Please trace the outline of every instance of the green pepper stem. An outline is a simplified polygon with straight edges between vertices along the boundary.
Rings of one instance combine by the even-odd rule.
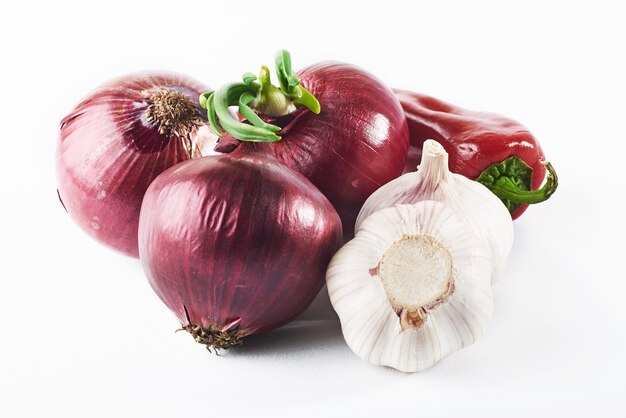
[[[507,199],[516,202],[526,204],[534,204],[542,202],[548,199],[556,190],[558,186],[558,177],[553,167],[549,162],[544,162],[548,173],[545,183],[540,189],[532,191],[522,189],[518,186],[508,177],[501,177],[496,180],[494,185],[489,187],[493,193],[501,199]]]
[[[482,184],[492,191],[503,203],[511,213],[515,212],[520,205],[525,204],[534,204],[547,200],[555,191],[558,185],[558,178],[554,169],[550,163],[544,162],[548,172],[545,183],[539,190],[532,190],[533,169],[518,157],[513,156],[501,162],[495,163],[490,166],[480,174],[476,181]]]
[[[218,135],[222,135],[222,129],[234,137],[243,141],[272,142],[280,140],[279,136],[274,133],[280,131],[280,127],[265,122],[257,113],[275,117],[283,116],[295,111],[298,105],[306,107],[317,115],[321,110],[319,102],[308,90],[301,86],[297,74],[292,70],[290,54],[284,50],[280,50],[276,56],[276,69],[280,87],[274,86],[271,82],[269,70],[263,65],[258,77],[251,73],[245,73],[242,78],[243,82],[226,84],[214,92],[207,92],[200,96],[200,105],[207,110],[208,118],[213,129]],[[229,106],[238,106],[239,112],[249,123],[243,123],[235,119],[229,111]]]

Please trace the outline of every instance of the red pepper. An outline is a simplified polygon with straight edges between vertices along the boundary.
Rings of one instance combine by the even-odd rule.
[[[405,112],[409,127],[411,145],[421,149],[425,139],[433,139],[441,143],[449,155],[449,167],[451,171],[478,181],[487,187],[500,198],[509,210],[514,220],[526,210],[528,204],[538,203],[548,199],[557,188],[558,180],[555,172],[551,165],[545,161],[545,156],[539,144],[527,128],[515,121],[497,114],[466,110],[422,94],[400,90],[394,90]],[[542,185],[547,170],[548,174],[544,185]]]

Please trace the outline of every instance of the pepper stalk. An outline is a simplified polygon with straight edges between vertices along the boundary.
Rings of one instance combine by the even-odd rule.
[[[534,204],[542,202],[548,199],[556,190],[558,186],[558,177],[555,170],[549,162],[543,162],[548,172],[544,185],[539,190],[532,190],[532,168],[519,158],[514,156],[503,161],[492,165],[482,172],[476,180],[492,191],[504,204],[511,214],[522,204]]]

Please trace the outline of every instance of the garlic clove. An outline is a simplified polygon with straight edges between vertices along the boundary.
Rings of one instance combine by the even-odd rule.
[[[427,200],[442,202],[457,212],[468,224],[471,230],[481,238],[491,251],[493,265],[492,284],[501,276],[505,268],[507,259],[513,245],[514,229],[510,214],[500,199],[483,185],[458,174],[450,172],[448,168],[448,155],[443,147],[433,139],[424,142],[421,161],[417,171],[403,175],[382,186],[366,200],[357,218],[355,229],[370,215],[378,210],[400,204],[412,204]]]
[[[457,213],[443,204],[435,201],[425,201],[412,205],[400,205],[378,211],[363,221],[356,232],[356,237],[339,250],[331,261],[327,273],[327,282],[330,300],[340,319],[345,340],[357,355],[373,364],[388,366],[406,372],[419,371],[432,366],[440,359],[472,343],[484,333],[490,321],[493,309],[490,281],[492,269],[490,252],[481,239],[475,235]]]

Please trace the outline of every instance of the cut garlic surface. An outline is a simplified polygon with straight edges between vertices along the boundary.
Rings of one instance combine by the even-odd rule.
[[[371,214],[378,210],[400,204],[412,204],[426,200],[442,202],[457,212],[469,226],[471,230],[483,240],[491,251],[493,264],[492,283],[500,277],[505,268],[507,259],[513,244],[514,228],[510,214],[499,198],[483,185],[458,174],[451,173],[448,168],[448,155],[443,147],[435,140],[426,140],[423,145],[422,160],[416,172],[405,174],[381,187],[366,200],[357,218],[355,230]]]
[[[401,205],[377,211],[361,222],[355,237],[338,251],[330,263],[327,273],[327,282],[330,300],[340,319],[344,337],[348,345],[357,355],[373,364],[387,366],[406,372],[415,372],[431,367],[440,359],[474,342],[487,329],[493,310],[491,286],[492,261],[490,252],[483,240],[476,236],[457,213],[440,202],[423,201],[413,205]]]

